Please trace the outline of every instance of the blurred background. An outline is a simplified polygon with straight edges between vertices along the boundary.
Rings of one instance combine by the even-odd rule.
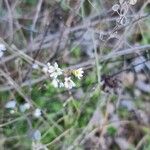
[[[150,150],[150,16],[150,0],[0,0],[0,150]],[[82,68],[84,71],[83,77],[79,80],[72,78],[76,85],[74,88],[70,89],[54,87],[49,76],[42,71],[48,62],[52,64],[57,62],[59,67],[69,73],[75,69]]]

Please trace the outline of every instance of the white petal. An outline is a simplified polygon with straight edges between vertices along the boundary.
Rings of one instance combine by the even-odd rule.
[[[48,62],[47,65],[48,67],[52,65]]]
[[[31,105],[29,103],[25,103],[24,106],[26,109],[30,109]]]
[[[58,65],[56,61],[54,64],[55,69],[56,68],[58,68]]]
[[[33,69],[38,69],[39,68],[38,64],[34,63],[32,66]]]
[[[35,108],[34,114],[33,112],[34,117],[39,118],[41,115],[42,114],[40,109],[38,107],[36,110]]]
[[[59,81],[57,79],[53,79],[52,84],[55,88],[58,88],[58,83]]]
[[[48,66],[48,72],[51,73],[55,71],[55,68],[52,66]]]
[[[60,87],[64,87],[64,83],[60,82],[60,83],[59,87],[62,88]]]
[[[76,86],[75,84],[71,79],[71,77],[67,77],[66,76],[64,85],[67,89],[71,89]]]
[[[50,78],[51,77],[56,79],[58,75],[57,72],[54,72],[50,74]]]
[[[25,104],[20,105],[20,107],[19,107],[21,112],[25,112],[26,110],[30,109],[30,104],[29,103],[25,103]]]
[[[38,130],[37,130],[33,133],[33,137],[32,138],[37,141],[40,141],[41,139],[41,132]]]
[[[26,110],[24,107],[24,105],[20,105],[19,108],[21,112],[25,112]]]
[[[119,15],[124,16],[127,14],[129,7],[127,3],[125,3],[127,2],[123,3],[121,10],[122,13]]]
[[[15,112],[16,111],[11,109],[10,112],[10,114],[14,114]]]
[[[112,6],[112,10],[114,11],[118,11],[119,7],[119,6],[120,5],[116,4]]]
[[[16,101],[14,100],[10,100],[12,101],[7,102],[5,106],[5,108],[9,108],[14,109],[16,106]]]
[[[131,5],[135,5],[137,1],[138,0],[129,0],[129,4]]]
[[[5,51],[6,49],[5,45],[4,44],[0,44],[0,51]]]
[[[48,71],[48,68],[47,67],[43,67],[42,71],[45,73],[49,72]]]

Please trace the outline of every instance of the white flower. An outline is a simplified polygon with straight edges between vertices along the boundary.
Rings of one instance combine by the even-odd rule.
[[[42,114],[41,109],[37,108],[36,110],[35,108],[34,114],[33,112],[34,117],[39,118],[41,115]]]
[[[138,0],[129,0],[129,4],[131,5],[135,5],[137,1]]]
[[[64,87],[64,83],[60,82],[59,85],[60,89],[62,87]]]
[[[57,63],[55,61],[54,65],[55,66],[53,66],[49,64],[48,65],[48,72],[50,73],[50,77],[56,78],[60,75],[62,75],[62,70],[59,68]]]
[[[48,65],[43,68],[43,72],[50,74],[50,77],[55,78],[56,78],[60,75],[62,75],[62,70],[59,68],[57,63],[55,61],[54,66],[49,63],[46,64]]]
[[[4,44],[0,44],[0,58],[3,56],[4,52],[6,49],[5,45]]]
[[[38,69],[39,68],[38,64],[34,63],[33,65],[32,63],[32,68],[34,69]]]
[[[48,67],[46,66],[45,67],[44,66],[42,70],[46,75],[48,72]]]
[[[75,87],[75,83],[71,80],[71,77],[65,77],[65,79],[64,86],[68,89],[73,89],[71,88]]]
[[[6,49],[5,45],[0,43],[0,51],[5,51]]]
[[[38,130],[36,130],[34,131],[32,136],[33,140],[40,141],[41,139],[41,132]]]
[[[31,108],[29,107],[31,107],[29,103],[25,103],[21,105],[20,106],[20,110],[21,112],[25,112],[27,110]]]
[[[56,88],[61,87],[59,88],[64,87],[64,84],[61,82],[59,82],[61,81],[55,78],[52,80],[52,85]]]
[[[12,109],[16,108],[16,101],[14,100],[10,100],[12,101],[7,102],[5,106],[5,108]]]
[[[59,80],[55,78],[52,80],[52,85],[56,88],[60,87],[59,86]]]
[[[14,114],[15,112],[15,110],[11,109],[10,112],[10,114]]]
[[[112,6],[112,10],[114,11],[118,11],[118,10],[120,6],[117,4],[116,4]]]
[[[84,72],[82,68],[78,68],[80,69],[74,70],[72,71],[75,76],[79,79],[81,79],[82,76],[83,78],[83,74]]]

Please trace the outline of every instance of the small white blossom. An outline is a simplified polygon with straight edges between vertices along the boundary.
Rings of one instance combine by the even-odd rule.
[[[25,104],[20,105],[20,110],[21,112],[25,112],[27,110],[31,108],[29,107],[31,107],[29,103],[25,103]]]
[[[15,110],[11,109],[10,112],[10,114],[14,114],[15,112]]]
[[[137,0],[129,0],[129,4],[131,5],[135,5],[137,2]]]
[[[53,66],[49,64],[48,65],[48,72],[50,73],[50,77],[56,78],[60,75],[62,75],[62,70],[59,68],[57,63],[55,61],[54,65],[55,66]]]
[[[46,75],[48,72],[48,67],[46,66],[45,67],[44,66],[42,70]]]
[[[60,89],[62,87],[64,87],[64,83],[60,82],[59,85]]]
[[[71,77],[65,77],[65,80],[64,85],[67,89],[71,89],[76,86],[75,84],[71,79]]]
[[[129,9],[129,5],[125,2],[126,3],[123,3],[120,11],[123,13],[120,13],[120,17],[125,17]]]
[[[41,132],[39,130],[35,130],[35,132],[33,132],[32,138],[33,140],[40,141],[41,139]]]
[[[7,102],[5,106],[5,108],[11,109],[15,109],[16,107],[16,101],[14,100],[10,100],[12,101]]]
[[[52,85],[56,88],[61,87],[59,88],[64,87],[64,85],[61,81],[56,78],[55,77],[52,81]]]
[[[34,114],[33,112],[34,117],[39,118],[41,115],[42,114],[41,109],[37,108],[36,110],[35,108]]]
[[[60,75],[62,75],[62,71],[63,73],[62,69],[59,68],[57,63],[55,61],[54,66],[49,63],[46,64],[48,65],[43,68],[43,72],[50,74],[50,77],[55,78],[56,78]]]
[[[4,44],[0,44],[0,58],[3,56],[4,52],[6,49],[5,45]]]
[[[72,71],[75,76],[79,79],[81,79],[82,76],[83,78],[83,74],[84,72],[82,68],[78,68],[80,69],[74,70]]]
[[[32,66],[33,69],[38,69],[39,68],[38,64],[34,63]]]
[[[0,43],[0,51],[5,51],[6,49],[5,45]]]
[[[118,10],[120,6],[117,4],[116,4],[112,6],[112,10],[114,11],[118,11]]]
[[[55,78],[52,80],[52,85],[56,88],[60,87],[59,86],[59,80]]]

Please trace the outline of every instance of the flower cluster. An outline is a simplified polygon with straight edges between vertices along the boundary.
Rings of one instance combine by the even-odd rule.
[[[128,22],[128,20],[126,16],[127,13],[129,8],[129,5],[135,5],[137,1],[138,0],[130,0],[126,1],[122,0],[119,0],[119,4],[116,4],[112,6],[112,10],[117,13],[118,13],[119,17],[120,18],[116,20],[117,22],[118,23],[122,25],[126,25]]]
[[[24,113],[31,108],[31,105],[30,104],[26,102],[22,104],[18,104],[16,100],[13,99],[9,101],[5,104],[5,108],[7,108],[11,114],[13,114],[17,112]],[[39,118],[42,114],[42,113],[41,109],[37,108],[33,111],[33,114],[32,114],[35,118]]]
[[[9,109],[11,114],[15,114],[13,113],[20,111],[22,113],[23,113],[27,110],[30,109],[30,104],[29,103],[19,104],[21,105],[17,104],[17,101],[13,99],[9,101],[5,104],[5,108]]]
[[[60,87],[58,88],[65,87],[67,89],[71,89],[76,86],[76,85],[73,80],[72,81],[71,75],[73,75],[79,79],[80,79],[84,76],[83,75],[84,72],[82,68],[77,69],[66,72],[65,72],[60,68],[59,67],[56,61],[54,64],[54,65],[49,64],[51,63],[46,63],[48,64],[44,67],[43,68],[43,72],[49,76],[52,80],[52,85],[56,88]]]
[[[4,54],[4,52],[6,49],[5,45],[0,43],[0,59]]]

